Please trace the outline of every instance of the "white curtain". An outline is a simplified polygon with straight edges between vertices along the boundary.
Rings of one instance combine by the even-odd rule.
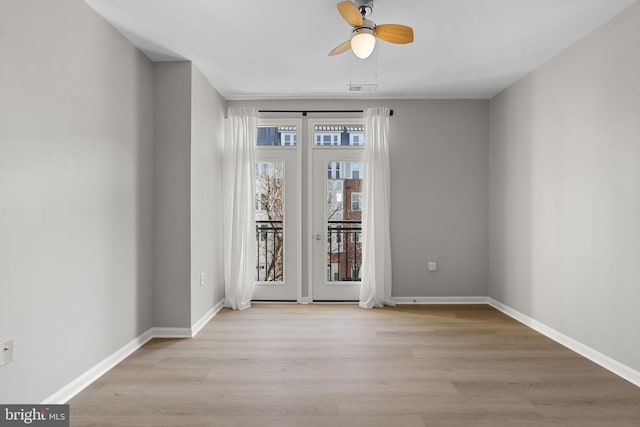
[[[257,109],[229,108],[228,118],[225,122],[225,136],[223,160],[223,203],[225,306],[240,310],[250,307],[254,287],[256,264],[255,198],[255,147],[257,139]]]
[[[360,307],[369,308],[395,305],[391,295],[392,284],[390,232],[390,168],[388,135],[390,110],[386,108],[373,108],[364,110],[365,138],[365,160],[364,164],[365,172],[363,187],[363,201],[364,205],[362,222],[363,236],[363,255],[361,273],[361,286],[359,303]]]

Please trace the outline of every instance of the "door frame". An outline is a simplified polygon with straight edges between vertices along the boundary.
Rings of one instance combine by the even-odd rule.
[[[271,147],[258,147],[256,144],[256,152],[255,161],[259,163],[258,151],[265,151],[272,154],[284,151],[295,151],[296,173],[296,179],[287,179],[285,166],[285,186],[293,185],[296,196],[298,202],[295,205],[295,215],[297,218],[297,224],[294,228],[295,235],[294,239],[296,243],[295,259],[291,260],[287,260],[286,255],[286,245],[284,254],[285,270],[286,272],[286,263],[293,262],[297,265],[295,277],[291,279],[296,281],[295,287],[296,289],[295,302],[302,303],[302,250],[303,246],[302,235],[302,147],[304,135],[302,124],[302,119],[290,118],[274,119],[276,118],[258,118],[258,127],[283,126],[296,126],[297,142],[295,147],[285,147],[281,146]],[[287,217],[285,216],[283,225],[286,226]],[[285,207],[288,202],[285,196]],[[262,302],[269,300],[260,300]]]

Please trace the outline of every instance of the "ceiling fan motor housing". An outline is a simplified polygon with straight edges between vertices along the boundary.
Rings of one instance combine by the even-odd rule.
[[[373,8],[373,0],[355,0],[354,3],[357,6],[361,13],[363,17],[367,17],[371,15]]]
[[[373,34],[374,32],[375,27],[375,23],[369,20],[363,18],[363,22],[361,27],[354,27],[352,31],[352,35],[358,34],[361,33],[366,33]]]

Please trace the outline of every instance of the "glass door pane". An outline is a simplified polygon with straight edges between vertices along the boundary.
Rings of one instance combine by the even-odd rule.
[[[257,245],[256,252],[257,259],[256,276],[255,280],[267,284],[276,284],[284,281],[284,195],[285,186],[284,175],[284,161],[265,161],[256,163],[256,195],[255,199],[256,211],[256,241]]]
[[[359,298],[362,258],[362,230],[361,226],[363,209],[362,196],[362,187],[365,176],[361,150],[350,150],[346,152],[337,152],[338,149],[323,148],[314,150],[314,192],[313,223],[314,233],[313,256],[313,301],[353,301]]]
[[[361,222],[362,218],[362,206],[361,202],[363,173],[363,163],[350,161],[327,161],[326,202],[327,244],[326,249],[327,282],[338,285],[342,282],[349,282],[360,281],[360,270],[362,254]]]

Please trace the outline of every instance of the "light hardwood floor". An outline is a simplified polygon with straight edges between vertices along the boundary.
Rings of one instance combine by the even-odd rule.
[[[217,426],[305,427],[360,426],[562,426],[640,426],[640,389],[593,363],[488,306],[406,306],[369,310],[350,305],[262,305],[238,313],[223,309],[194,339],[154,339],[70,401],[72,425]]]

